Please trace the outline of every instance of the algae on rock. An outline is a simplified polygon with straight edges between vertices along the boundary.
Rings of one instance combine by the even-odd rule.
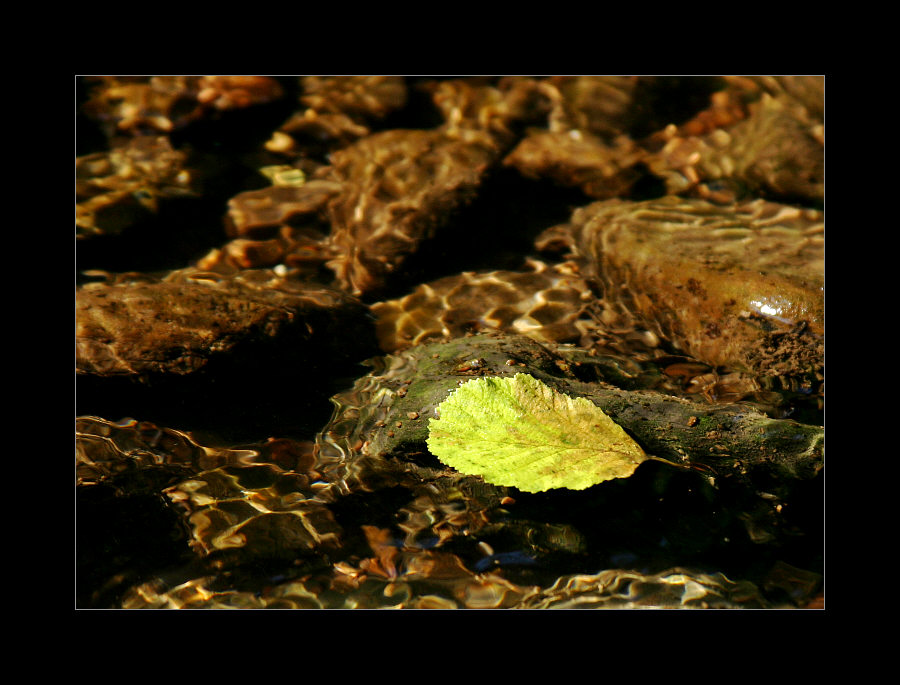
[[[792,480],[813,478],[823,467],[824,429],[787,420],[770,418],[746,404],[720,405],[687,400],[650,391],[620,389],[604,381],[583,381],[555,348],[524,337],[484,334],[416,347],[372,360],[373,372],[358,380],[354,388],[333,398],[336,408],[331,422],[317,437],[317,450],[331,481],[358,481],[363,473],[408,473],[417,478],[435,482],[449,478],[454,482],[472,482],[474,478],[448,471],[428,453],[428,419],[435,417],[435,409],[461,384],[475,377],[492,376],[506,377],[525,372],[557,392],[589,400],[623,428],[646,453],[674,463],[688,465],[714,479],[727,478],[747,484],[763,473],[767,481],[783,482],[788,489]]]

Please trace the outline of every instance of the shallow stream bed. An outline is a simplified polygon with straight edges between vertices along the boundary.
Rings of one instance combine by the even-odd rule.
[[[79,77],[76,176],[76,609],[200,608],[457,609],[633,608],[726,609],[824,608],[824,80],[820,77]],[[451,469],[428,449],[429,426],[447,395],[467,381],[527,373],[559,393],[586,399],[607,413],[649,455],[631,475],[586,487],[528,492]]]

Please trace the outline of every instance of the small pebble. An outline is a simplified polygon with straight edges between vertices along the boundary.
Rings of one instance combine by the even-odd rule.
[[[420,417],[419,416],[418,412],[407,412],[407,417],[412,420],[418,419]]]

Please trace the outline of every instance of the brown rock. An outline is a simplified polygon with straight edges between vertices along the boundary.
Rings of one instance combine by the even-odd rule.
[[[824,304],[824,232],[822,213],[758,200],[721,208],[704,201],[667,197],[638,203],[615,200],[595,203],[576,211],[567,228],[578,253],[588,260],[591,273],[602,280],[607,307],[603,318],[610,327],[642,325],[701,361],[759,374],[820,372],[823,364]],[[558,226],[552,233],[557,240],[561,232]]]
[[[85,113],[102,124],[109,136],[118,133],[138,134],[155,133],[169,133],[203,117],[208,112],[243,108],[253,105],[271,102],[283,96],[283,91],[279,83],[271,77],[242,75],[237,76],[103,76],[90,78],[94,83],[90,99],[84,106]]]
[[[504,164],[515,168],[526,177],[535,179],[548,178],[560,185],[581,188],[590,198],[605,199],[628,194],[632,185],[643,175],[635,167],[647,154],[625,136],[618,137],[611,145],[594,135],[576,130],[566,132],[532,131],[504,160]]]
[[[546,82],[547,92],[553,104],[548,127],[551,131],[579,130],[610,140],[626,132],[631,121],[632,99],[639,79],[629,76],[583,76],[552,76]]]
[[[345,294],[322,288],[315,289],[292,285],[271,272],[252,272],[226,277],[184,269],[161,279],[145,278],[128,282],[123,277],[118,283],[85,285],[76,292],[76,372],[97,376],[182,376],[196,373],[219,361],[242,359],[257,365],[266,359],[253,359],[262,350],[282,349],[282,360],[289,351],[301,363],[304,351],[320,353],[328,348],[334,336],[349,334],[341,353],[357,349],[356,340],[363,340],[366,326],[363,305]]]
[[[444,128],[448,131],[457,131],[461,129],[478,129],[490,134],[505,144],[510,144],[515,136],[515,130],[525,124],[540,124],[550,112],[552,95],[545,84],[533,79],[522,77],[503,77],[495,83],[481,82],[477,79],[456,79],[427,83],[422,87],[429,92],[435,105],[441,113],[445,121]]]
[[[337,183],[321,180],[313,180],[298,186],[278,185],[240,193],[228,201],[228,213],[226,219],[226,229],[231,237],[270,238],[276,234],[280,228],[287,226],[301,226],[321,223],[321,215],[328,201],[342,190],[342,186]]]
[[[749,106],[749,117],[727,128],[719,128],[705,135],[682,137],[675,134],[659,152],[647,158],[647,165],[653,173],[664,179],[670,194],[692,193],[697,196],[725,202],[751,195],[821,203],[824,199],[824,151],[821,124],[810,118],[804,108],[793,106],[794,100],[787,98],[774,98],[764,93],[760,101]]]
[[[302,94],[300,98],[303,109],[297,111],[276,131],[266,145],[268,151],[289,156],[318,154],[343,147],[369,134],[371,125],[406,104],[407,88],[403,77],[397,76],[306,76],[301,79]]]
[[[377,120],[404,106],[407,100],[407,88],[403,76],[355,75],[345,76],[306,76],[301,79],[303,91],[301,102],[316,112],[341,113],[370,120]]]
[[[324,177],[344,184],[344,192],[330,201],[328,211],[332,229],[330,243],[337,256],[329,263],[343,287],[355,295],[370,294],[384,287],[392,275],[424,240],[430,239],[448,219],[452,211],[473,198],[486,170],[497,159],[498,153],[493,137],[480,131],[467,130],[453,134],[439,130],[393,130],[372,135],[332,154],[330,168],[322,170]]]
[[[731,90],[739,92],[749,101],[759,99],[764,92],[774,97],[788,96],[804,108],[810,117],[819,122],[824,122],[825,78],[821,75],[783,75],[773,76],[765,75],[743,76],[727,76],[722,77]]]
[[[143,219],[156,213],[161,202],[171,198],[192,196],[197,194],[195,174],[188,166],[188,156],[172,147],[165,136],[142,136],[130,140],[126,143],[109,151],[86,155],[76,159],[76,237],[80,239],[98,235],[114,235],[122,233]]]

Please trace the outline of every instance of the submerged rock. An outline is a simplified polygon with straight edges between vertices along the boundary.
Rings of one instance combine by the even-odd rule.
[[[726,75],[721,78],[726,82],[731,90],[738,92],[749,102],[758,101],[764,93],[777,98],[790,98],[806,111],[809,117],[819,122],[824,122],[825,88],[825,77],[821,75],[779,75],[775,76],[765,75],[741,76]]]
[[[124,133],[129,134],[170,133],[218,112],[240,109],[277,100],[283,96],[282,86],[272,77],[247,75],[229,76],[105,76],[89,77],[92,84],[90,100],[84,105],[84,112],[102,124],[108,136]]]
[[[265,146],[268,151],[289,157],[317,155],[348,145],[371,133],[372,126],[394,111],[403,107],[407,100],[407,86],[401,76],[348,76],[307,76],[300,79],[302,109],[296,112],[276,130]]]
[[[548,130],[562,132],[578,130],[609,140],[627,132],[633,122],[633,110],[634,96],[639,84],[639,78],[627,76],[553,76],[542,82],[543,92],[551,102],[551,109],[548,116]]]
[[[504,164],[516,168],[524,177],[536,179],[547,178],[560,185],[580,188],[588,196],[595,199],[606,199],[629,194],[633,185],[644,175],[638,168],[648,153],[640,148],[627,136],[621,136],[609,144],[589,133],[573,129],[565,132],[537,131],[530,132],[504,160]]]
[[[492,136],[505,147],[511,144],[520,128],[529,123],[537,123],[548,114],[549,105],[545,86],[541,82],[525,77],[502,77],[494,84],[492,79],[455,79],[423,83],[423,89],[429,92],[435,105],[445,120],[442,129],[458,135],[463,129],[480,130]]]
[[[276,184],[269,187],[240,193],[229,200],[226,221],[226,232],[233,237],[257,239],[274,237],[290,227],[302,228],[310,224],[317,227],[324,223],[323,213],[329,200],[342,191],[342,184],[320,180],[316,180],[296,185],[286,185]]]
[[[823,373],[824,295],[824,221],[822,213],[759,200],[720,208],[704,201],[668,197],[639,203],[616,200],[595,203],[575,211],[570,224],[550,230],[538,242],[567,241],[587,263],[586,271],[602,283],[605,304],[603,322],[610,327],[632,328],[636,323],[698,360],[759,376],[783,376],[819,381]]]
[[[336,254],[330,264],[343,288],[356,295],[370,295],[385,287],[391,277],[422,242],[431,238],[447,222],[450,212],[472,200],[489,166],[497,159],[498,151],[493,137],[479,131],[467,130],[457,135],[438,130],[393,130],[369,136],[331,155],[331,166],[322,170],[324,177],[344,184],[344,191],[328,203],[328,214],[331,225],[330,244]]]
[[[757,197],[821,206],[824,196],[824,79],[820,77],[750,77],[690,78],[571,76],[531,81],[532,90],[544,100],[547,111],[542,128],[532,128],[505,161],[529,178],[548,178],[562,185],[578,187],[594,199],[629,196],[638,187],[650,187],[655,176],[664,186],[664,193],[699,197],[721,203]]]
[[[83,239],[99,235],[117,235],[158,212],[160,203],[173,198],[196,197],[200,189],[195,172],[190,169],[187,154],[174,149],[168,139],[162,136],[142,136],[130,140],[126,143],[109,151],[82,156],[76,159],[76,239]]]
[[[718,128],[702,136],[681,137],[674,135],[658,153],[648,156],[645,162],[652,172],[664,179],[669,194],[691,194],[720,201],[760,196],[775,200],[800,201],[820,206],[824,199],[824,133],[821,122],[812,119],[804,108],[792,107],[793,99],[775,98],[765,93],[760,101],[749,106],[749,116],[730,127]]]
[[[177,417],[190,406],[194,430],[216,424],[227,433],[253,435],[256,423],[300,430],[316,430],[328,416],[328,397],[343,385],[343,377],[358,375],[358,363],[377,351],[371,315],[358,300],[342,292],[289,279],[267,270],[250,270],[228,275],[185,269],[159,277],[123,274],[106,283],[89,283],[76,291],[76,397],[78,413],[112,418],[133,417],[180,426]]]
[[[525,337],[484,334],[418,346],[374,361],[373,372],[359,380],[352,390],[334,397],[336,408],[331,422],[316,439],[323,477],[342,490],[367,489],[366,479],[380,480],[389,472],[416,474],[416,478],[477,482],[477,478],[462,476],[445,468],[427,452],[428,421],[450,392],[466,380],[478,376],[510,376],[525,372],[566,395],[587,397],[627,431],[648,454],[691,465],[719,477],[744,481],[763,471],[767,480],[811,479],[822,469],[822,428],[770,418],[743,405],[713,405],[672,397],[661,393],[618,389],[606,381],[603,365],[569,360],[565,347],[547,346]]]
[[[381,350],[391,352],[434,339],[458,337],[466,333],[493,330],[524,335],[548,342],[578,342],[584,333],[586,305],[594,298],[587,283],[569,264],[550,265],[537,261],[529,261],[529,270],[515,271],[465,272],[420,285],[403,297],[372,304],[371,309],[376,319],[376,330]]]
[[[91,283],[76,291],[76,370],[81,374],[143,378],[163,375],[182,376],[203,371],[208,367],[243,354],[245,363],[264,350],[270,355],[277,347],[301,359],[313,350],[322,355],[335,336],[346,336],[347,345],[333,349],[334,354],[346,358],[365,353],[370,327],[365,309],[356,299],[337,291],[291,283],[272,272],[258,271],[241,273],[230,277],[187,269],[158,278],[138,276],[129,282],[127,276],[113,283]]]
[[[269,187],[240,193],[228,200],[228,210],[225,220],[226,231],[233,239],[220,248],[215,248],[197,262],[198,269],[228,273],[241,269],[265,268],[283,265],[308,280],[326,283],[333,280],[333,275],[324,266],[334,255],[328,240],[330,229],[327,217],[327,202],[341,192],[343,185],[321,179],[289,185],[277,183]]]

